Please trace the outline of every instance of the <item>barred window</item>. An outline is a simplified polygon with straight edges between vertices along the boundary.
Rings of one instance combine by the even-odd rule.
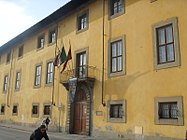
[[[110,118],[122,118],[123,116],[123,111],[122,104],[112,104],[110,107]]]
[[[50,105],[44,105],[44,115],[50,115],[51,107]]]
[[[12,113],[13,115],[17,115],[18,113],[18,106],[17,105],[13,105]]]
[[[159,103],[159,118],[164,119],[177,119],[178,113],[178,111],[177,102],[168,102],[164,103]]]

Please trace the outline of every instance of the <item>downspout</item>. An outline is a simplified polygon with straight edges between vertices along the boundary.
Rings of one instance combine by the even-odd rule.
[[[15,72],[13,70],[13,61],[14,47],[11,52],[11,61],[10,59],[11,66],[10,64],[10,69],[8,77],[8,89],[7,102],[7,106],[10,107],[11,97],[11,87],[13,84],[12,85],[13,81],[13,74],[11,73]]]
[[[55,107],[54,96],[54,89],[55,83],[54,85],[55,79],[55,65],[53,68],[54,73],[53,76],[53,85],[52,94],[51,101],[52,105],[54,105]],[[56,23],[57,27],[56,32],[56,38],[55,42],[56,40],[55,52],[54,56],[56,57],[56,53],[58,53],[56,51],[58,46],[57,45],[58,31],[58,23]]]
[[[105,0],[103,0],[103,21],[102,30],[103,28],[102,33],[102,45],[103,49],[102,56],[102,104],[104,108],[106,105],[104,101],[104,69],[105,59],[104,61],[105,55],[105,50],[104,52],[105,48],[105,24],[104,26],[105,22],[105,18],[104,20],[105,16]]]

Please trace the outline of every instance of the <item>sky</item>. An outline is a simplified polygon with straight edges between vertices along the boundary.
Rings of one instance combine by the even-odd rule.
[[[29,28],[36,23],[40,21],[51,14],[52,13],[71,0],[0,0],[0,46],[1,46]]]

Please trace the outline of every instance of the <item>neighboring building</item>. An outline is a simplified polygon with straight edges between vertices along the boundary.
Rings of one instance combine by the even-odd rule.
[[[38,23],[5,44],[0,49],[0,65],[1,69],[0,78],[0,100],[1,110],[0,121],[6,123],[11,123],[31,126],[38,126],[48,116],[51,120],[49,130],[59,130],[67,133],[110,137],[132,139],[185,139],[187,127],[187,101],[187,84],[187,36],[186,32],[187,18],[186,0],[73,0],[68,3]],[[65,63],[55,68],[53,64],[58,51],[64,46],[66,52],[66,56],[71,46],[71,54],[65,70],[61,72]],[[73,93],[76,86],[76,94]]]

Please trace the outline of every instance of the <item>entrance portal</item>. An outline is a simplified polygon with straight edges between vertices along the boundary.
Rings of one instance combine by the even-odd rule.
[[[87,110],[87,99],[85,91],[82,89],[81,89],[77,91],[75,95],[74,110],[74,118],[73,116],[74,120],[73,129],[73,133],[78,134],[80,134],[85,135],[86,133],[86,126]]]

